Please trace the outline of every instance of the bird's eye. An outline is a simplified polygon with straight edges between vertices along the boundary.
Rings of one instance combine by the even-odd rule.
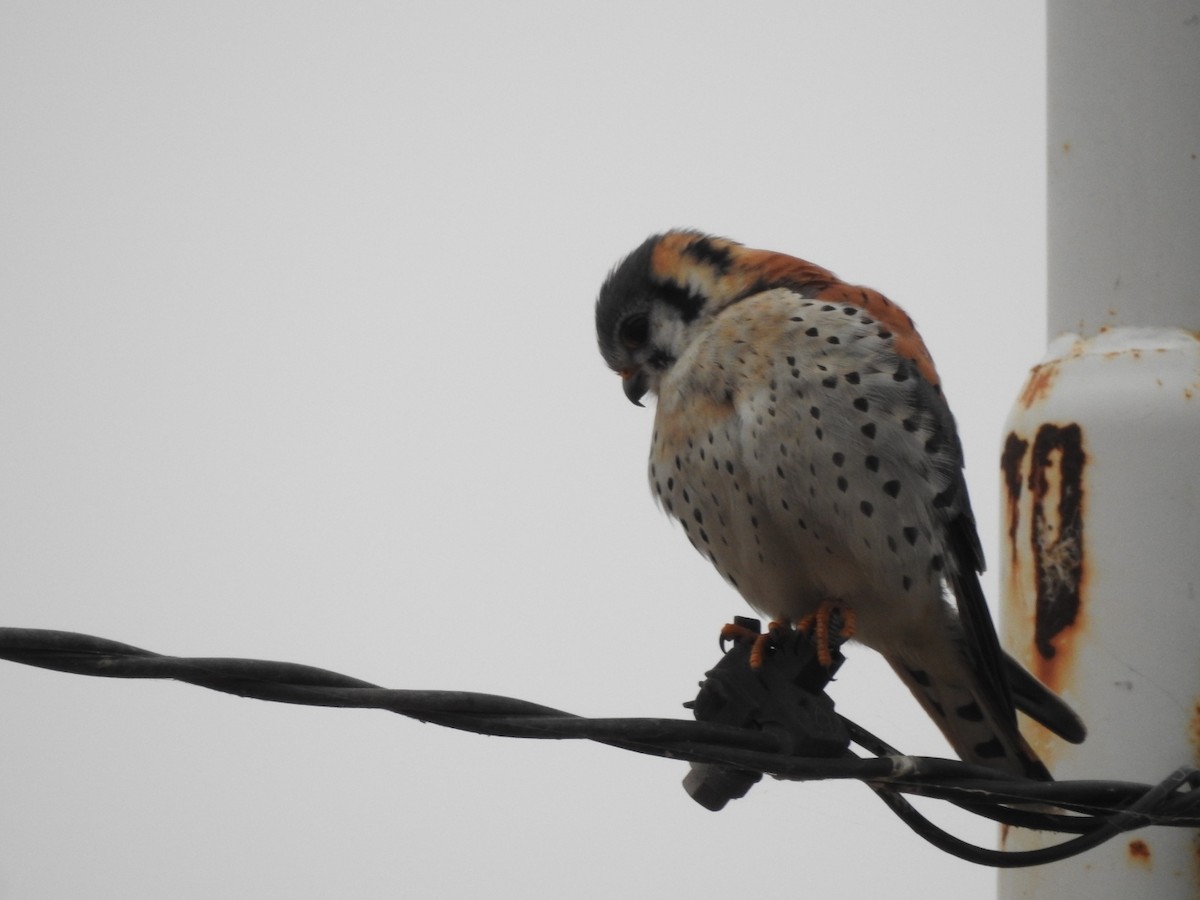
[[[638,313],[628,317],[621,322],[618,328],[618,337],[627,350],[636,350],[645,345],[649,336],[649,319],[644,313]]]

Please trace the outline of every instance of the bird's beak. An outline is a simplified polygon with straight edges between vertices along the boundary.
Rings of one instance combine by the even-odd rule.
[[[622,378],[624,394],[634,405],[642,406],[641,399],[648,391],[647,379],[643,371],[639,369],[624,369],[619,372]]]

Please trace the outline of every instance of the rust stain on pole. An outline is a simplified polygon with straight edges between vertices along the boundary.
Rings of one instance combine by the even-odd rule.
[[[1030,538],[1034,565],[1036,596],[1034,641],[1037,654],[1035,661],[1036,674],[1050,688],[1061,691],[1063,678],[1069,671],[1072,638],[1081,624],[1082,590],[1086,572],[1084,550],[1084,471],[1086,460],[1080,426],[1073,423],[1064,425],[1047,423],[1040,427],[1034,439],[1028,484],[1033,504]]]
[[[1192,849],[1193,875],[1193,879],[1196,885],[1200,887],[1200,832],[1193,839]]]
[[[1011,554],[1010,564],[1016,569],[1018,562],[1017,534],[1020,521],[1020,500],[1023,482],[1022,469],[1024,458],[1030,443],[1011,431],[1007,437],[1001,459],[1001,465],[1005,486],[1005,500],[1008,516],[1008,531]]]
[[[1150,847],[1143,839],[1134,839],[1129,842],[1128,849],[1128,855],[1131,862],[1143,868],[1148,869],[1150,868],[1152,860]]]
[[[1055,360],[1034,366],[1028,380],[1018,399],[1018,403],[1021,408],[1028,410],[1036,403],[1047,398],[1054,383],[1059,373],[1059,362]]]

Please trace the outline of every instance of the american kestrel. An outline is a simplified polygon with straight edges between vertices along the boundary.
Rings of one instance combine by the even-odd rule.
[[[692,543],[759,614],[790,626],[837,605],[855,622],[855,639],[883,654],[963,760],[1042,780],[1051,776],[1017,730],[1017,707],[1070,741],[1082,741],[1085,728],[1068,706],[1001,650],[978,579],[984,563],[964,479],[961,444],[933,362],[909,315],[877,291],[844,283],[828,270],[802,260],[686,229],[651,237],[612,270],[596,301],[597,334],[603,359],[621,376],[627,398],[638,405],[647,392],[658,395],[649,466],[650,485],[661,506],[678,520]]]

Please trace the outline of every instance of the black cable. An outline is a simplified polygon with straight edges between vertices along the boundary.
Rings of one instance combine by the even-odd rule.
[[[383,709],[430,723],[481,734],[538,739],[586,739],[645,754],[688,761],[703,779],[720,772],[715,809],[746,791],[763,773],[787,780],[855,779],[867,783],[902,821],[933,845],[964,860],[996,867],[1038,866],[1085,851],[1120,833],[1148,825],[1200,828],[1200,771],[1183,767],[1158,785],[1093,780],[1040,782],[957,761],[907,756],[854,723],[835,714],[822,689],[835,668],[815,667],[803,651],[786,645],[773,651],[774,669],[766,673],[750,670],[743,657],[749,649],[734,647],[709,674],[695,705],[699,721],[647,718],[586,718],[523,700],[474,692],[388,689],[346,675],[304,665],[250,659],[173,657],[89,635],[33,629],[0,628],[0,658],[28,665],[99,677],[170,679],[253,699],[315,706]],[[971,812],[1014,826],[1078,835],[1055,846],[1031,851],[998,851],[971,845],[944,831],[911,806],[903,792],[946,800]],[[851,741],[874,755],[863,759],[848,751]],[[729,787],[729,773],[741,787]]]

